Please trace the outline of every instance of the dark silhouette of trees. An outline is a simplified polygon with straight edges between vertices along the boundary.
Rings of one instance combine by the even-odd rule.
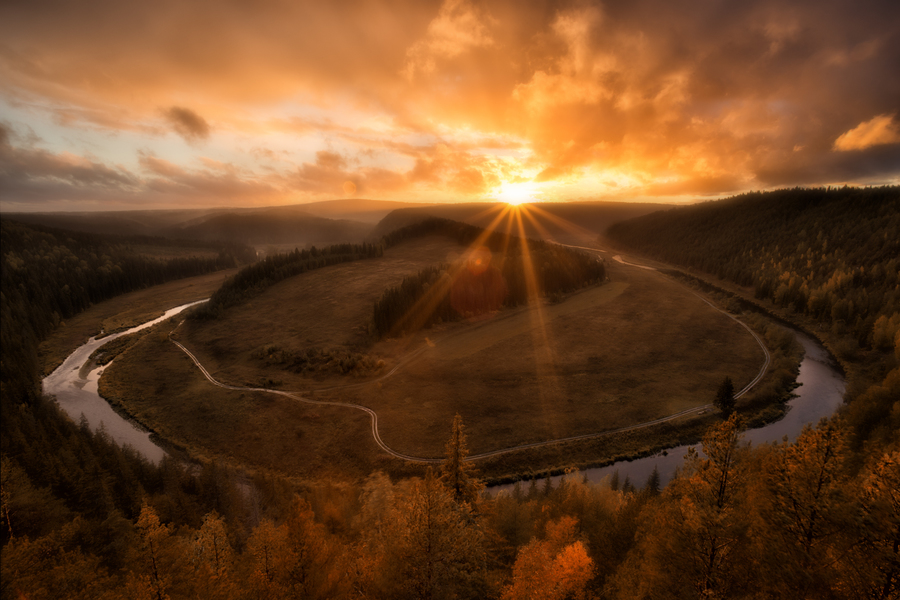
[[[654,497],[660,495],[661,484],[661,480],[658,468],[654,466],[653,470],[649,476],[647,481],[643,489],[644,493]]]
[[[734,387],[731,378],[726,376],[718,389],[713,403],[723,414],[726,418],[730,416],[734,410],[736,401]]]
[[[471,249],[464,261],[450,265],[445,264],[427,268],[414,275],[406,277],[400,285],[387,289],[373,308],[373,323],[376,336],[381,337],[412,331],[438,323],[524,304],[541,296],[557,297],[606,279],[604,262],[582,252],[547,242],[523,239],[498,232],[487,234],[481,228],[442,219],[429,219],[386,235],[382,243],[386,247],[424,234],[442,234],[454,238],[461,244],[471,245],[477,241],[483,245]]]
[[[607,233],[612,241],[673,264],[694,268],[755,289],[755,295],[849,333],[861,347],[872,348],[874,323],[880,318],[890,319],[900,306],[900,293],[897,288],[900,276],[900,189],[897,185],[874,188],[787,189],[770,192],[744,194],[722,201],[702,203],[655,213],[613,225]]]
[[[295,250],[289,253],[270,255],[263,260],[244,268],[223,283],[221,287],[213,294],[208,302],[195,309],[192,313],[193,318],[204,319],[217,318],[225,309],[234,306],[262,293],[267,288],[283,280],[311,270],[351,261],[381,256],[384,248],[382,244],[339,244],[320,249],[313,247],[308,250]]]
[[[471,507],[475,506],[483,486],[477,475],[477,469],[474,463],[466,460],[469,452],[462,418],[458,413],[454,418],[451,428],[451,434],[446,446],[445,459],[440,468],[440,481],[447,487],[456,503],[464,503]]]

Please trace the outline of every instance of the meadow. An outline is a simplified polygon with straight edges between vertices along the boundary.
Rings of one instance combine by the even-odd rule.
[[[378,412],[381,437],[393,450],[419,457],[441,457],[450,421],[459,412],[467,425],[471,452],[479,453],[633,425],[710,403],[724,376],[732,377],[738,390],[755,376],[765,360],[761,349],[748,331],[727,315],[710,307],[688,288],[660,274],[613,263],[609,265],[610,280],[551,303],[545,300],[376,342],[370,334],[371,307],[384,289],[426,265],[454,260],[464,250],[449,239],[431,236],[401,243],[380,257],[326,267],[285,280],[213,321],[186,320],[176,334],[217,380],[232,385],[302,391],[305,398],[360,404]],[[170,442],[199,456],[306,478],[324,474],[355,479],[379,469],[398,475],[418,472],[422,466],[387,457],[372,441],[368,417],[355,409],[313,405],[261,392],[225,390],[209,384],[186,355],[166,339],[174,322],[144,337],[115,361],[101,381],[101,393]],[[485,460],[488,478],[504,478],[531,471],[538,462],[549,470],[645,452],[699,433],[713,414],[606,439],[512,453],[509,457]],[[308,356],[304,370],[283,357]]]

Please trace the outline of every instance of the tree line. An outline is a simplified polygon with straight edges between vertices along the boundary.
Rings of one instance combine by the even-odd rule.
[[[610,226],[607,235],[612,241],[673,264],[694,268],[754,289],[757,298],[769,300],[850,334],[861,348],[872,349],[877,343],[890,349],[893,337],[875,333],[875,325],[880,319],[889,320],[900,307],[900,186],[871,188],[801,188],[739,195],[724,201],[710,202],[658,212]]]
[[[241,245],[167,240],[142,236],[111,236],[74,232],[23,224],[7,219],[0,219],[2,247],[2,299],[0,313],[3,322],[2,337],[3,355],[2,382],[14,397],[36,398],[38,384],[37,345],[47,334],[64,320],[105,299],[175,279],[199,275],[235,266],[253,257],[252,250]],[[182,250],[201,249],[214,252],[216,256],[206,257],[189,256],[163,259],[146,256],[135,248],[148,245]]]
[[[430,326],[434,324],[523,304],[534,298],[545,296],[554,298],[606,279],[604,263],[582,252],[548,242],[524,239],[497,231],[486,234],[482,228],[435,217],[400,229],[384,237],[386,246],[424,234],[443,234],[468,247],[467,254],[457,263],[432,266],[404,278],[400,284],[387,289],[373,307],[373,323],[376,336],[380,337]],[[473,247],[479,241],[482,245]]]
[[[753,289],[755,297],[780,309],[788,320],[801,320],[834,351],[848,372],[848,405],[844,410],[858,449],[875,437],[881,445],[896,438],[900,429],[900,413],[895,409],[900,390],[893,349],[900,343],[900,186],[867,188],[800,188],[739,195],[733,198],[662,211],[613,225],[606,235],[615,244],[670,263],[702,271]]]
[[[216,466],[199,467],[191,474],[178,462],[166,460],[160,465],[152,465],[128,448],[118,448],[104,432],[92,433],[85,422],[74,424],[52,400],[41,397],[38,345],[54,327],[96,302],[151,285],[231,267],[254,256],[248,247],[229,244],[172,241],[140,236],[110,236],[64,231],[2,219],[2,282],[0,302],[2,325],[2,359],[0,363],[0,512],[4,558],[11,538],[38,540],[54,533],[73,536],[82,554],[89,555],[88,569],[101,563],[115,569],[126,557],[119,552],[127,547],[132,520],[138,517],[142,502],[152,500],[166,518],[193,524],[212,508],[228,515],[231,509],[217,488],[227,489],[233,476]],[[206,257],[153,258],[140,252],[149,245],[174,250],[176,254],[189,254],[198,248]],[[31,547],[42,554],[73,556],[55,545]],[[12,593],[6,582],[16,579],[16,572],[4,572],[3,599]],[[64,597],[66,592],[43,593],[45,597]],[[41,579],[47,574],[37,567],[36,576]]]
[[[573,474],[558,480],[533,481],[494,496],[486,495],[471,462],[466,462],[467,446],[461,417],[454,420],[441,469],[396,482],[378,471],[356,486],[323,483],[300,494],[288,488],[279,489],[279,510],[260,513],[258,492],[238,492],[206,469],[194,484],[208,506],[240,506],[223,515],[218,507],[190,520],[179,517],[181,506],[145,487],[140,505],[102,515],[106,507],[53,520],[42,528],[37,522],[48,510],[16,474],[4,478],[2,598],[257,598],[410,599],[491,598],[510,600],[538,598],[756,598],[891,599],[900,591],[900,495],[900,452],[886,452],[856,464],[842,423],[833,419],[805,429],[795,441],[752,448],[740,443],[741,422],[736,415],[707,431],[700,452],[692,452],[667,488],[660,489],[658,472],[636,484],[615,476],[595,484]],[[26,529],[30,519],[39,533]]]
[[[319,249],[314,246],[307,250],[296,249],[290,252],[271,255],[262,260],[243,268],[234,276],[225,281],[204,305],[197,307],[192,313],[193,318],[205,319],[216,318],[227,308],[234,306],[262,293],[267,288],[287,278],[315,269],[346,262],[382,256],[384,248],[382,244],[363,243],[365,244],[338,244]]]

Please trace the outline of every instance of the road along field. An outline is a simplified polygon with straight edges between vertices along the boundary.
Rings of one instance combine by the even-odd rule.
[[[577,292],[558,304],[541,303],[496,313],[473,321],[446,324],[397,339],[365,345],[372,304],[386,287],[428,265],[459,255],[460,248],[438,237],[399,244],[380,258],[322,268],[277,284],[246,305],[230,309],[220,321],[185,323],[176,336],[218,381],[239,386],[267,386],[300,391],[309,399],[361,404],[377,412],[381,439],[397,452],[430,458],[441,455],[453,414],[463,415],[473,453],[626,427],[710,403],[723,378],[730,375],[738,389],[754,378],[765,360],[763,352],[748,331],[680,285],[654,272],[610,264],[610,282]],[[357,478],[378,467],[397,473],[405,468],[374,445],[367,415],[350,408],[314,406],[284,397],[212,387],[186,355],[160,335],[148,337],[118,358],[101,381],[101,390],[163,436],[200,454],[304,476],[329,472]],[[311,351],[335,360],[296,373],[281,358]],[[366,367],[344,375],[333,362],[354,353]]]

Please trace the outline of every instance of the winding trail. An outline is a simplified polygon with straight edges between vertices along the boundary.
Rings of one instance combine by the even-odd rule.
[[[425,464],[440,464],[444,458],[417,457],[399,452],[391,448],[382,440],[378,428],[378,416],[375,411],[365,406],[353,403],[318,400],[303,396],[300,392],[295,392],[256,387],[234,386],[216,380],[189,349],[172,337],[185,321],[181,321],[169,334],[169,339],[190,358],[208,381],[218,387],[230,390],[270,393],[308,404],[351,408],[365,412],[370,418],[372,435],[375,442],[384,452],[396,458],[410,462]],[[470,454],[466,460],[471,461],[493,457],[513,452],[576,441],[596,439],[649,427],[684,417],[703,413],[714,408],[712,403],[688,409],[657,419],[629,426],[593,433],[524,444],[477,454]],[[698,298],[715,310],[724,314],[745,328],[754,338],[764,353],[765,361],[755,378],[735,394],[735,398],[740,398],[760,382],[765,375],[771,363],[771,356],[762,339],[744,323],[732,315],[716,306],[698,293],[690,290]],[[342,390],[364,387],[388,378],[427,350],[429,346],[424,346],[407,355],[387,373],[374,380],[356,384],[343,385],[320,389],[314,392]],[[613,259],[624,265],[656,271],[656,268],[626,262],[617,254]],[[598,252],[605,251],[594,248],[570,246],[576,248]]]

